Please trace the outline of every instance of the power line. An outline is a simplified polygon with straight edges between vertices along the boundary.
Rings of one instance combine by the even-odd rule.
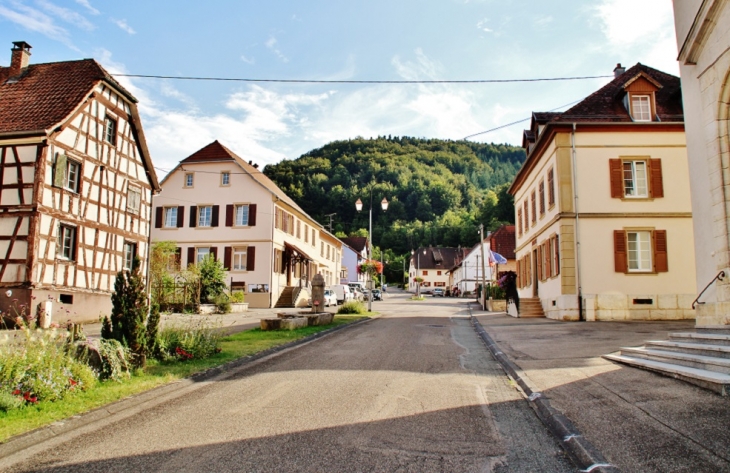
[[[531,117],[526,118],[522,119],[506,124],[500,126],[464,137],[463,140],[466,140],[473,137],[484,134],[504,128],[520,123],[527,121],[531,119]],[[572,105],[578,103],[583,99],[579,99],[570,103],[559,106],[548,111],[550,112]]]
[[[220,81],[262,83],[299,83],[322,84],[466,84],[499,83],[534,82],[580,80],[606,78],[614,77],[613,75],[581,76],[546,78],[516,79],[486,79],[464,80],[324,80],[302,79],[263,79],[241,78],[185,76],[147,75],[141,74],[111,74],[118,77],[126,77],[160,79],[182,80],[195,81]]]

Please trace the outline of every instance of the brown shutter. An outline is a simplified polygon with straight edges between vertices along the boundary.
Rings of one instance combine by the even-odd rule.
[[[216,261],[218,260],[217,255],[217,247],[210,247],[210,252],[212,255],[214,260]]]
[[[613,198],[623,198],[624,194],[622,174],[622,163],[620,159],[609,159],[609,171],[610,177],[611,197]]]
[[[545,263],[545,271],[546,279],[552,278],[552,266],[551,262],[552,258],[552,240],[550,237],[544,244],[544,252],[543,252]]]
[[[251,246],[250,245],[247,249],[247,271],[253,271],[255,268],[255,247]],[[283,257],[282,260],[283,262]]]
[[[555,263],[554,274],[559,276],[560,272],[560,259],[559,236],[555,234],[554,241]]]
[[[225,270],[230,271],[232,267],[231,262],[232,264],[232,247],[228,246],[224,247],[224,260],[223,264]]]
[[[517,282],[517,288],[521,288],[521,279],[522,281],[521,274],[521,261],[518,259],[516,262],[516,267],[517,279],[516,284]]]
[[[162,227],[163,219],[163,211],[164,211],[163,207],[157,207],[155,211],[155,228],[160,228]]]
[[[615,272],[625,273],[628,272],[627,252],[626,235],[625,231],[621,230],[614,230],[614,250]]]
[[[212,210],[212,217],[211,226],[214,227],[218,227],[219,225],[219,205],[213,205]]]
[[[225,225],[228,227],[234,226],[233,225],[234,206],[231,204],[227,204],[226,207],[226,221]]]
[[[84,172],[82,163],[78,163],[78,178],[77,185],[75,191],[80,195],[82,194],[83,188]]]
[[[180,206],[178,207],[177,220],[177,227],[181,229],[184,225],[184,211],[185,207],[184,206]]]
[[[56,158],[53,170],[53,186],[62,188],[65,183],[65,177],[67,162],[67,156],[63,154],[56,153]]]
[[[666,235],[666,230],[656,230],[653,232],[654,240],[654,268],[655,272],[668,272],[668,257]]]
[[[193,247],[189,247],[188,250],[187,261],[188,265],[195,264],[195,248]]]
[[[190,206],[190,213],[189,224],[190,228],[195,228],[197,225],[197,206]]]
[[[656,198],[660,198],[664,197],[663,188],[663,177],[662,172],[661,159],[650,159],[650,184],[649,188],[650,196]]]
[[[542,246],[538,246],[537,249],[537,279],[541,281],[543,280],[543,276],[542,278],[543,273],[542,268],[543,270],[542,250]]]
[[[249,220],[248,225],[251,226],[255,226],[256,224],[257,204],[250,204],[249,207]]]

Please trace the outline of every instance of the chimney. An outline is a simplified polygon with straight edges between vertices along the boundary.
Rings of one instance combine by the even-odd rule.
[[[13,42],[14,46],[11,50],[12,54],[9,75],[9,77],[14,77],[19,76],[28,65],[31,46],[27,43],[23,41],[16,41],[18,42]]]
[[[613,72],[614,72],[614,77],[616,78],[618,77],[626,71],[626,70],[619,62],[616,67]]]

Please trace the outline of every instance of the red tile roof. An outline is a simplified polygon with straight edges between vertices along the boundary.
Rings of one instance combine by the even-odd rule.
[[[462,260],[469,251],[469,249],[446,247],[429,247],[427,248],[420,248],[411,256],[411,260],[414,266],[417,266],[421,269],[435,269],[450,270]],[[424,249],[426,253],[424,256]]]
[[[345,238],[340,238],[340,240],[349,246],[357,252],[361,252],[367,247],[368,241],[367,237],[347,237]]]
[[[99,80],[107,82],[134,103],[136,99],[122,87],[93,59],[29,65],[18,79],[9,77],[10,67],[0,67],[0,133],[23,132],[42,130],[51,130],[64,121],[82,102],[93,90]]]
[[[508,260],[515,260],[515,248],[516,244],[515,229],[515,225],[503,225],[490,235],[490,249],[495,252],[501,255]]]

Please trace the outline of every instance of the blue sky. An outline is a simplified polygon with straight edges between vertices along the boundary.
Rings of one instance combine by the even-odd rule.
[[[0,65],[8,66],[12,41],[24,40],[32,45],[32,64],[93,57],[112,73],[268,79],[367,80],[445,80],[500,79],[610,75],[618,61],[627,67],[639,62],[678,76],[671,0],[513,0],[322,0],[296,1],[224,0],[196,1],[0,0],[0,44],[8,47],[0,57]],[[579,100],[603,85],[609,79],[501,84],[436,84],[422,85],[304,84],[213,82],[119,78],[137,97],[150,150],[161,177],[178,162],[216,138],[246,159],[263,164],[295,158],[332,140],[392,134],[449,139],[461,138]],[[524,123],[472,138],[479,141],[520,144]]]

